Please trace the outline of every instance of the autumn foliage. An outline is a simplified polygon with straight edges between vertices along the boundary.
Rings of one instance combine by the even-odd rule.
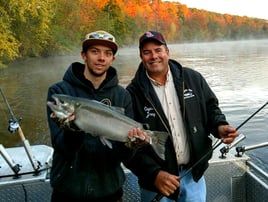
[[[195,9],[190,9],[185,5],[175,2],[155,0],[72,0],[0,0],[0,34],[1,38],[0,45],[0,64],[14,59],[21,56],[31,56],[50,55],[56,52],[65,51],[80,43],[86,33],[96,30],[106,30],[115,35],[120,46],[127,46],[137,44],[138,37],[144,32],[148,30],[156,30],[162,32],[165,36],[169,43],[174,43],[198,41],[233,40],[256,38],[268,38],[268,21],[263,19],[249,18],[245,16],[235,16],[227,14],[222,14]]]

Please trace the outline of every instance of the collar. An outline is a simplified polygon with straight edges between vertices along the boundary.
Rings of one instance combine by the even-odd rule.
[[[166,82],[170,81],[171,74],[169,65],[168,68],[168,72],[167,72],[165,84],[162,84],[159,82],[150,77],[146,69],[146,75],[152,84],[152,85],[157,86],[165,86]]]

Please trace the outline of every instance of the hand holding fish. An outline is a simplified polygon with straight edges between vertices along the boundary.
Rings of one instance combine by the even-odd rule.
[[[59,115],[53,112],[50,114],[50,118],[56,123],[58,127],[63,128],[67,130],[75,131],[79,131],[80,130],[74,123],[75,115],[73,115],[66,117],[62,117],[58,116]]]
[[[151,142],[151,138],[149,137],[147,133],[139,128],[134,128],[130,130],[128,134],[128,139],[129,137],[130,141],[126,142],[126,146],[131,148],[136,147],[142,146],[146,144],[149,144]]]

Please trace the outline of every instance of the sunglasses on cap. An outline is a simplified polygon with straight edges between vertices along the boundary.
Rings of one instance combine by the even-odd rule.
[[[87,48],[93,45],[99,44],[97,45],[103,45],[111,48],[112,49],[114,54],[116,54],[117,50],[118,50],[118,46],[116,42],[115,41],[115,37],[111,34],[105,31],[101,30],[97,31],[96,31],[89,33],[85,36],[85,40],[83,42],[82,47],[84,52],[86,52]]]
[[[109,40],[113,42],[115,42],[115,40],[114,36],[111,35],[111,34],[104,32],[95,32],[87,34],[86,38],[89,39],[100,39]]]

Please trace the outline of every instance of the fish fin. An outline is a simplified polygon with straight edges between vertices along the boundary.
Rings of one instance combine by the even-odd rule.
[[[107,103],[108,104],[106,104],[102,102],[100,102],[96,100],[91,100],[91,101],[96,103],[99,104],[104,105],[102,106],[107,107],[122,114],[125,114],[125,109],[123,107],[111,106]]]
[[[125,114],[125,109],[121,107],[111,106],[110,107],[111,109],[115,111],[116,111],[121,114]]]
[[[112,149],[112,145],[111,142],[104,137],[102,136],[100,136],[100,139],[103,144],[104,145],[108,146],[111,150]]]
[[[151,138],[149,143],[153,148],[156,153],[161,159],[165,160],[165,144],[169,135],[169,133],[161,131],[148,131],[148,130],[146,131],[150,138]]]

